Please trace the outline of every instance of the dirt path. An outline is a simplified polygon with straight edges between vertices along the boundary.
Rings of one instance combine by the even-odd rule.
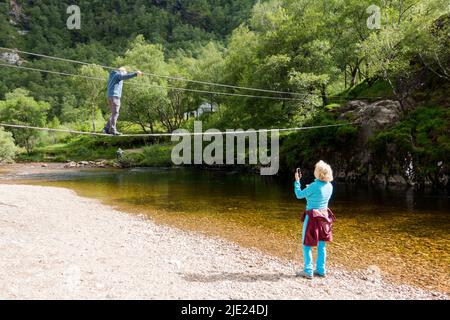
[[[420,299],[448,299],[444,295],[406,286],[392,285],[384,281],[375,273],[350,272],[332,269],[327,279],[315,279],[311,281],[294,277],[292,266],[286,262],[251,249],[242,248],[232,243],[164,226],[157,225],[150,221],[119,212],[94,200],[82,198],[68,189],[15,185],[0,185],[0,299],[70,299],[74,298],[97,299]]]

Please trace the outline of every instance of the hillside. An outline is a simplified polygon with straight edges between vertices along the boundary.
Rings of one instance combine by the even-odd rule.
[[[2,20],[5,24],[0,41],[0,45],[33,50],[38,52],[55,53],[82,45],[86,45],[98,43],[117,54],[125,49],[129,40],[140,34],[144,35],[147,40],[153,43],[161,43],[169,50],[180,48],[191,49],[200,44],[213,40],[223,40],[241,23],[247,19],[255,0],[192,0],[188,1],[170,0],[145,0],[91,1],[83,0],[76,3],[81,9],[81,30],[67,30],[66,23],[69,16],[66,11],[73,1],[50,0],[43,2],[20,0],[11,0],[1,4],[1,13]],[[12,25],[6,25],[5,21],[11,21]],[[16,31],[18,30],[25,34],[21,36]]]

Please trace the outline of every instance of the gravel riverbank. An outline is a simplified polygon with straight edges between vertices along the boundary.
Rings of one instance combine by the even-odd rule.
[[[157,224],[143,218],[120,212],[95,200],[78,197],[73,191],[61,188],[15,185],[0,185],[0,299],[227,299],[449,299],[446,295],[431,292],[405,285],[394,285],[383,280],[375,270],[351,272],[337,269],[330,270],[327,278],[310,280],[295,278],[291,263],[263,254],[257,250],[240,247],[229,242]]]

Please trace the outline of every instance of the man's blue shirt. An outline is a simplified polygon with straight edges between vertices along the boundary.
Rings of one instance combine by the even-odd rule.
[[[108,82],[107,91],[108,97],[116,97],[121,98],[122,94],[123,84],[123,80],[127,80],[137,76],[137,73],[131,73],[123,75],[118,71],[112,71],[110,74]]]

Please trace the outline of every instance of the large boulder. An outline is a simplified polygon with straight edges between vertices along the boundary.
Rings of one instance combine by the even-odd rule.
[[[0,53],[0,61],[3,61],[9,64],[20,65],[22,64],[22,62],[19,55],[17,53],[13,52],[2,52],[4,53]]]
[[[358,134],[353,148],[350,155],[345,158],[340,160],[340,164],[337,170],[337,177],[345,177],[345,181],[361,181],[383,185],[401,186],[409,184],[407,178],[403,177],[401,172],[391,172],[388,170],[375,169],[374,165],[381,159],[375,159],[368,145],[369,140],[379,132],[393,126],[399,122],[402,114],[402,109],[399,102],[391,100],[382,100],[370,103],[362,100],[355,100],[349,102],[344,106],[336,110],[339,114],[338,119],[358,124],[359,126]],[[388,146],[388,150],[392,149],[391,152],[395,154],[395,145]]]
[[[406,179],[403,176],[399,175],[393,175],[388,178],[388,184],[392,186],[401,186],[408,185],[408,183]]]
[[[343,120],[351,121],[360,125],[361,129],[359,132],[358,143],[363,147],[373,135],[386,128],[391,126],[399,121],[401,113],[401,106],[398,101],[388,100],[381,100],[373,103],[369,103],[359,100],[349,102],[340,110],[341,114],[338,119]]]

